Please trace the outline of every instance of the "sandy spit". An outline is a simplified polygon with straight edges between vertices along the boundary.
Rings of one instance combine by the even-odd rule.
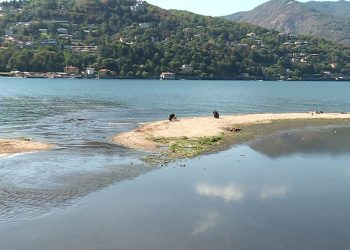
[[[255,114],[235,115],[223,116],[216,120],[214,117],[198,117],[179,119],[174,122],[170,122],[167,120],[148,123],[142,125],[132,131],[119,134],[111,138],[111,141],[116,144],[133,149],[151,151],[157,151],[161,145],[149,139],[152,138],[178,138],[182,137],[195,138],[216,136],[225,131],[226,128],[238,127],[242,125],[269,123],[275,120],[288,120],[321,119],[350,119],[350,114],[330,113],[319,114],[309,113],[283,113],[279,114]]]
[[[36,142],[29,139],[0,139],[0,158],[14,154],[23,153],[34,152],[48,150],[53,148],[53,145],[39,142]]]

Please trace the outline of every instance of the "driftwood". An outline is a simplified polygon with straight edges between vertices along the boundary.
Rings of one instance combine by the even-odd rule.
[[[225,130],[229,131],[230,132],[239,132],[243,129],[241,128],[226,128]]]

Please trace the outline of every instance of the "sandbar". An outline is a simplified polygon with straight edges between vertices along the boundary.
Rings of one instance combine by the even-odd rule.
[[[173,122],[167,120],[152,122],[140,125],[139,127],[132,131],[118,134],[112,137],[111,141],[116,144],[132,149],[150,151],[159,151],[164,145],[154,138],[172,139],[175,138],[185,138],[192,139],[204,137],[212,137],[221,135],[227,133],[228,129],[238,128],[244,125],[266,124],[275,121],[302,120],[316,120],[320,119],[333,120],[350,120],[350,114],[336,113],[327,113],[317,114],[313,112],[311,113],[286,113],[274,114],[270,113],[262,114],[254,114],[232,115],[221,116],[219,120],[212,117],[201,117],[183,118]]]
[[[30,139],[0,139],[0,157],[3,157],[15,154],[21,153],[25,153],[42,151],[49,150],[53,148],[53,145],[45,143],[33,141]]]

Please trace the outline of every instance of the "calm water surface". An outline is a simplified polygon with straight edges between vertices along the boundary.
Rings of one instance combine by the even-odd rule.
[[[309,109],[337,112],[350,111],[350,84],[345,82],[295,82],[139,81],[20,79],[0,78],[0,137],[28,137],[58,145],[55,150],[0,159],[0,235],[1,249],[214,249],[330,249],[349,249],[349,207],[348,196],[350,172],[350,129],[346,127],[314,128],[283,132],[262,138],[220,153],[186,161],[183,169],[176,163],[164,169],[153,171],[138,159],[145,154],[109,144],[108,138],[114,134],[135,128],[139,123],[166,118],[171,113],[176,113],[178,117],[209,115],[215,107],[221,114],[283,112],[303,112]],[[132,180],[114,185],[124,179]],[[138,175],[149,172],[136,179]]]
[[[350,128],[337,128],[335,135],[334,128],[322,129],[310,128],[307,130],[287,131],[265,138],[260,138],[245,145],[237,146],[227,151],[178,163],[106,189],[79,200],[79,205],[39,218],[15,223],[5,224],[0,228],[0,240],[2,249],[58,249],[179,249],[289,249],[319,249],[348,249],[350,244],[349,190],[350,186],[350,156],[348,150],[338,151],[339,145],[343,145],[342,136],[350,132]],[[331,143],[315,141],[313,136],[303,137],[309,134],[330,137]],[[279,142],[279,148],[267,150],[260,142]],[[302,144],[307,153],[296,149],[298,144]]]

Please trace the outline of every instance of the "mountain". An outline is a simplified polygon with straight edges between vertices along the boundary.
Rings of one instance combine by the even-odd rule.
[[[184,11],[167,11],[141,0],[20,0],[0,3],[0,72],[18,71],[25,72],[60,72],[64,70],[69,74],[78,74],[86,69],[87,75],[96,72],[101,76],[118,76],[122,78],[158,78],[161,72],[174,72],[179,78],[200,79],[305,79],[345,79],[350,76],[350,49],[316,38],[285,34],[252,25],[229,21],[222,18],[203,16]]]
[[[350,17],[348,13],[350,13],[350,2],[342,0],[335,2],[319,2],[315,1],[303,3],[293,0],[273,0],[261,5],[250,11],[233,14],[225,17],[230,20],[238,21],[252,24],[271,29],[277,30],[281,32],[290,33],[300,35],[306,35],[313,36],[346,45],[350,45]]]
[[[331,15],[336,17],[345,18],[350,18],[349,14],[350,12],[350,5],[349,1],[342,0],[335,2],[331,1],[327,1],[323,2],[312,1],[304,3],[304,5],[313,10],[318,11],[326,15]]]

